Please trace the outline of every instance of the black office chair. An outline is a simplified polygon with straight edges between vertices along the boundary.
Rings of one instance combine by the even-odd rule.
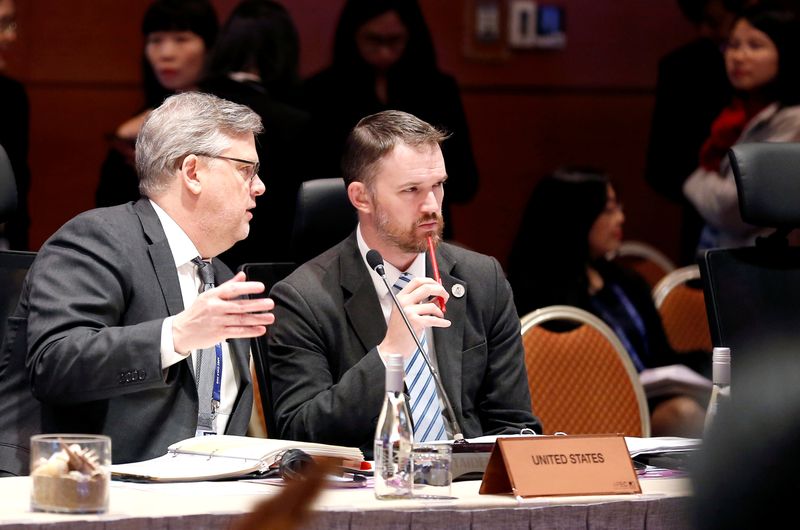
[[[294,224],[290,247],[294,262],[301,264],[330,248],[347,237],[357,225],[357,214],[349,199],[342,178],[330,178],[305,181],[298,192]]]
[[[254,376],[255,390],[254,395],[257,394],[261,408],[259,412],[262,415],[268,437],[277,433],[270,380],[270,372],[267,353],[267,334],[251,339],[251,348],[255,372]],[[245,272],[248,280],[259,281],[265,284],[265,293],[252,297],[266,297],[274,284],[286,277],[296,268],[296,264],[278,262],[274,263],[245,263],[239,269]]]
[[[754,143],[735,146],[729,153],[738,193],[740,211],[744,221],[757,226],[775,228],[774,232],[757,240],[755,246],[730,249],[714,249],[706,251],[699,261],[713,346],[731,347],[734,386],[737,378],[736,363],[740,360],[788,348],[800,350],[800,248],[789,244],[788,233],[800,225],[800,143]]]
[[[31,435],[41,432],[40,408],[39,403],[31,394],[25,363],[27,344],[26,335],[27,329],[26,320],[13,316],[21,294],[25,277],[36,255],[34,252],[0,251],[0,331],[2,329],[0,357],[0,476],[27,474],[29,462],[29,439]]]
[[[25,277],[36,255],[34,252],[8,251],[0,251],[0,325],[0,343],[4,338],[7,319],[13,312],[17,305]],[[0,374],[2,374],[2,363],[0,363]]]
[[[15,176],[5,149],[0,144],[0,223],[5,222],[17,208],[17,193]]]

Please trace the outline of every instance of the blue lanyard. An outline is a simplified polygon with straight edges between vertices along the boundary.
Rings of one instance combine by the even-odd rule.
[[[618,319],[613,316],[596,297],[592,297],[591,302],[600,312],[603,320],[611,326],[625,347],[628,352],[630,357],[638,372],[640,372],[646,368],[645,366],[625,331],[624,326],[620,325]],[[611,284],[610,287],[638,332],[642,340],[642,346],[645,356],[649,356],[649,346],[647,340],[647,332],[643,321],[630,300],[621,288],[615,284]]]
[[[222,370],[223,364],[223,356],[222,347],[220,343],[215,344],[215,365],[214,378],[212,392],[212,412],[215,413],[219,407],[220,403]]]

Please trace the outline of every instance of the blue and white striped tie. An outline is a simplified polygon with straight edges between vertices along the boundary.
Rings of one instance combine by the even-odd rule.
[[[410,397],[411,411],[414,427],[415,440],[421,442],[442,439],[446,437],[445,427],[434,380],[432,374],[418,348],[413,355],[405,364],[405,377]],[[394,290],[398,292],[409,283],[412,277],[409,273],[404,272],[393,286]],[[424,331],[420,338],[420,342],[426,353],[428,352],[426,336]]]

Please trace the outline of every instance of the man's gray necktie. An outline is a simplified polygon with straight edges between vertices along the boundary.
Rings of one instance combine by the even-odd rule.
[[[212,389],[214,377],[216,356],[215,351],[215,346],[201,349],[194,352],[197,358],[195,372],[195,377],[199,402],[198,421],[197,430],[213,431],[213,421],[216,411],[212,403]],[[197,267],[197,271],[201,281],[200,293],[215,287],[214,270],[210,263],[198,257],[191,260]]]

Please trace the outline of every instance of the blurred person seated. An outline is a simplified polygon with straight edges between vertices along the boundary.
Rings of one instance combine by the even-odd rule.
[[[450,439],[456,434],[444,418],[431,375],[385,284],[367,262],[366,253],[375,249],[385,260],[386,276],[412,326],[438,370],[464,437],[520,432],[525,427],[541,432],[541,426],[532,413],[520,329],[509,286],[496,259],[441,242],[442,222],[441,208],[448,176],[440,145],[447,135],[408,113],[388,110],[362,119],[349,137],[342,164],[350,202],[357,211],[359,223],[355,231],[342,242],[308,262],[273,287],[270,295],[275,302],[276,325],[270,328],[268,358],[280,438],[361,447],[368,459],[372,455],[376,425],[385,395],[385,354],[400,353],[405,357],[415,441]],[[434,280],[427,249],[430,236],[441,275],[441,284]],[[442,297],[447,314],[430,298]]]
[[[313,151],[319,164],[318,173],[324,177],[341,177],[340,162],[347,135],[360,119],[383,110],[393,109],[408,112],[453,134],[442,148],[449,175],[447,198],[443,207],[446,239],[453,236],[449,203],[465,203],[473,198],[478,188],[478,174],[473,155],[466,118],[455,79],[439,70],[430,33],[417,0],[348,0],[344,6],[337,25],[331,65],[306,81],[304,88],[304,100],[317,126],[317,136]]]
[[[29,130],[29,103],[25,89],[21,83],[3,74],[6,64],[5,55],[17,38],[16,8],[14,0],[0,0],[0,144],[8,155],[14,174],[17,192],[17,208],[12,217],[0,225],[0,249],[28,250],[29,246],[29,230],[30,222],[28,204],[28,197],[30,185],[30,172],[28,162]]]
[[[790,11],[774,9],[765,5],[747,8],[736,21],[725,50],[726,72],[735,91],[732,103],[721,112],[712,125],[711,132],[700,152],[700,165],[683,184],[683,191],[704,219],[705,223],[697,250],[719,247],[751,246],[757,236],[764,233],[764,229],[747,224],[741,219],[736,186],[726,153],[732,145],[748,142],[791,142],[800,140],[800,27],[796,15]]]
[[[206,78],[200,83],[201,90],[247,106],[259,114],[265,127],[257,140],[262,179],[270,192],[257,198],[259,213],[252,221],[250,236],[222,255],[221,259],[233,269],[246,262],[268,262],[291,261],[290,240],[295,213],[296,195],[302,181],[310,175],[308,167],[312,157],[307,156],[310,118],[308,113],[291,105],[298,99],[298,68],[299,46],[297,32],[289,14],[282,5],[271,0],[243,0],[234,8],[219,35],[209,59]]]
[[[259,117],[246,107],[205,94],[187,92],[170,97],[147,117],[137,138],[136,159],[144,197],[136,202],[84,212],[66,223],[42,246],[25,280],[19,305],[10,319],[2,351],[26,355],[26,374],[4,374],[0,381],[0,395],[39,400],[42,413],[19,419],[15,411],[0,407],[0,464],[5,464],[3,449],[17,421],[41,422],[41,432],[94,433],[111,436],[115,464],[159,457],[176,441],[206,433],[245,434],[252,408],[253,392],[249,369],[250,337],[263,335],[273,320],[271,299],[248,299],[246,295],[264,292],[263,283],[246,281],[244,273],[233,274],[215,256],[247,236],[256,196],[265,191],[258,175],[254,136],[262,129]]]
[[[608,324],[622,342],[637,370],[675,364],[685,364],[705,375],[710,371],[710,357],[708,352],[675,353],[670,347],[659,315],[651,297],[650,287],[643,278],[607,259],[621,244],[625,218],[622,207],[608,177],[597,170],[585,168],[559,169],[538,183],[527,206],[509,258],[508,275],[520,317],[536,309],[554,305],[570,305],[589,311]],[[687,396],[676,396],[650,403],[652,436],[698,436],[702,430],[705,405]]]
[[[703,224],[701,217],[683,194],[682,187],[689,174],[698,166],[700,149],[709,134],[712,123],[722,109],[730,103],[733,90],[727,77],[722,49],[727,40],[736,15],[741,9],[743,0],[677,0],[684,17],[696,27],[697,38],[670,52],[659,61],[655,100],[646,160],[645,177],[650,186],[660,194],[681,206],[680,249],[680,264],[694,263],[696,247]]]
[[[207,55],[214,43],[218,32],[218,22],[216,14],[209,0],[156,0],[148,8],[143,18],[141,27],[145,42],[142,64],[143,88],[145,102],[144,109],[118,127],[111,139],[111,147],[101,168],[100,178],[95,198],[97,206],[109,206],[138,200],[140,196],[138,179],[134,165],[134,145],[142,124],[151,110],[159,105],[169,95],[197,88],[197,83],[201,78]]]

